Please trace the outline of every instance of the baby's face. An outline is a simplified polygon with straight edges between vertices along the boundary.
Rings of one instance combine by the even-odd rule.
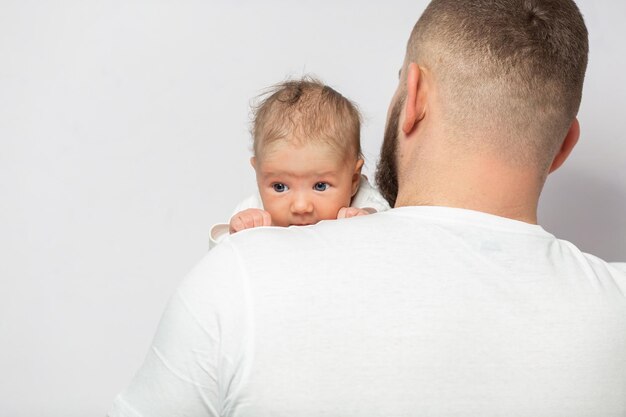
[[[340,208],[349,206],[352,197],[357,190],[360,179],[360,172],[363,161],[354,157],[347,159],[337,150],[326,144],[294,144],[289,141],[279,141],[267,146],[258,158],[253,158],[252,162],[256,171],[257,181],[264,209],[271,214],[273,226],[303,225],[314,224],[322,220],[336,219]]]

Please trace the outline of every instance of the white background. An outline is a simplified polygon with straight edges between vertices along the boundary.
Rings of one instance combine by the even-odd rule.
[[[116,394],[125,387],[143,359],[163,308],[178,281],[207,252],[207,233],[211,223],[225,220],[237,201],[255,189],[249,163],[248,104],[264,87],[289,77],[313,73],[359,104],[364,115],[363,140],[368,172],[373,172],[382,135],[387,106],[395,88],[406,40],[426,1],[392,0],[371,5],[361,1],[168,1],[63,1],[0,0],[0,416],[104,416]],[[580,116],[582,137],[569,162],[547,182],[539,218],[546,229],[610,261],[626,260],[626,141],[623,131],[626,117],[626,46],[626,3],[620,0],[579,0],[590,31],[591,55]]]

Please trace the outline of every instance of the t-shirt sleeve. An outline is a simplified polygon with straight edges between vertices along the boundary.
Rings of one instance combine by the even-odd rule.
[[[108,417],[130,417],[219,416],[223,414],[236,390],[246,368],[242,363],[247,346],[248,319],[245,281],[235,253],[231,245],[225,241],[209,253],[183,281],[171,299],[161,319],[155,336],[144,362],[127,389],[118,396]]]
[[[380,212],[391,209],[388,203],[384,198],[369,182],[366,176],[362,175],[358,191],[352,199],[351,206],[361,208],[373,208]]]
[[[229,234],[229,224],[225,223],[219,223],[213,225],[210,230],[209,237],[209,249],[213,249],[219,243],[225,239]]]

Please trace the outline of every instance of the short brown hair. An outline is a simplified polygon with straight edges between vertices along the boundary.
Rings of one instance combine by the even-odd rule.
[[[360,136],[360,126],[361,118],[356,105],[335,90],[312,77],[306,76],[296,80],[288,80],[270,87],[267,91],[257,98],[258,104],[253,107],[252,132],[254,156],[258,156],[266,145],[279,140],[289,139],[304,143],[312,141],[321,141],[335,147],[346,155],[361,157]]]
[[[407,48],[407,62],[414,62],[431,68],[440,92],[440,99],[446,119],[452,126],[452,131],[475,127],[492,131],[491,139],[498,138],[493,145],[523,163],[534,162],[545,168],[551,161],[579,109],[588,53],[588,34],[582,15],[573,0],[432,0],[414,27]]]

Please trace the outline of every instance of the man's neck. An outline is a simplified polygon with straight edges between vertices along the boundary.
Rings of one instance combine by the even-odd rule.
[[[414,171],[399,177],[399,192],[395,207],[423,205],[461,208],[484,212],[533,224],[537,224],[537,205],[543,182],[537,176],[525,169],[512,168],[495,158],[483,158],[456,160],[446,166],[439,164],[431,164],[437,167],[432,169],[428,163],[416,163]]]

